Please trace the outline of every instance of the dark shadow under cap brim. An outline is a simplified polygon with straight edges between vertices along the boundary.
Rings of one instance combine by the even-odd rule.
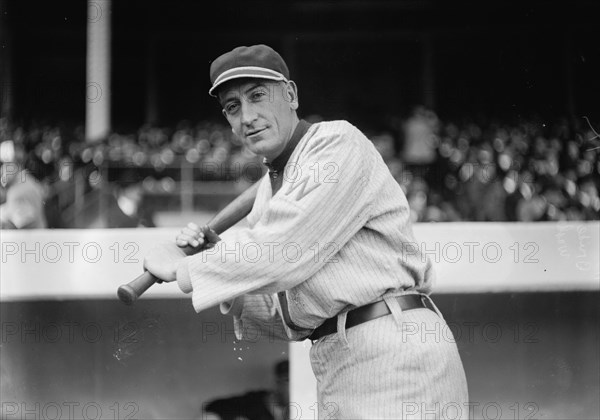
[[[270,47],[262,44],[247,47],[245,46],[238,47],[222,55],[213,61],[210,68],[210,77],[212,86],[209,91],[209,95],[216,97],[215,89],[224,83],[233,79],[242,78],[256,78],[273,80],[278,81],[287,81],[289,78],[289,70],[283,58],[274,50]]]

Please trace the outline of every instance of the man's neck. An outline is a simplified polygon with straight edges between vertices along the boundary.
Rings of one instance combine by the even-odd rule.
[[[282,152],[274,159],[270,160],[266,158],[263,161],[269,168],[272,171],[282,172],[295,148],[310,126],[310,124],[303,120],[299,120],[294,126],[291,136]]]

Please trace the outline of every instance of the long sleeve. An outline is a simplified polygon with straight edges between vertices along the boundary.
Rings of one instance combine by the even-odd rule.
[[[336,122],[311,128],[290,159],[280,191],[269,201],[268,206],[254,226],[237,230],[223,235],[223,240],[212,249],[197,255],[186,257],[179,271],[186,271],[193,291],[192,299],[195,310],[199,311],[246,294],[270,294],[294,287],[312,276],[326,264],[335,264],[335,260],[326,261],[322,255],[333,255],[330,249],[339,249],[363,227],[368,220],[373,191],[366,188],[373,171],[376,159],[372,148],[367,147],[368,140],[356,128],[345,122]]]
[[[275,340],[286,340],[299,338],[303,338],[306,334],[300,334],[286,328],[280,315],[280,308],[277,299],[275,295],[262,294],[258,295],[254,294],[246,294],[230,301],[226,302],[220,304],[220,309],[223,314],[233,316],[236,339],[243,340],[255,341],[259,339],[267,339],[271,342]]]

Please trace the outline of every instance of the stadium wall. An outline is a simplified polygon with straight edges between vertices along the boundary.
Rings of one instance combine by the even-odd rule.
[[[272,365],[277,361],[290,356],[292,418],[316,418],[315,386],[307,358],[310,343],[288,345],[265,336],[242,344],[234,339],[232,321],[214,308],[196,315],[188,299],[173,284],[156,286],[133,306],[125,306],[116,299],[116,287],[140,274],[144,252],[159,239],[172,239],[177,231],[172,229],[1,231],[2,258],[0,288],[1,359],[0,392],[3,418],[56,418],[56,413],[94,418],[201,418],[201,406],[211,399],[272,387]],[[438,277],[434,297],[456,338],[469,382],[472,418],[597,418],[600,411],[597,397],[600,372],[599,321],[599,222],[514,224],[476,223],[415,225],[416,244],[407,244],[405,253],[421,246],[436,262]],[[441,340],[449,337],[448,331],[433,331]]]

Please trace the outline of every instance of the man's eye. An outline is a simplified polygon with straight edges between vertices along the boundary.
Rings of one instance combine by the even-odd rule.
[[[226,113],[231,114],[232,114],[236,112],[238,108],[238,104],[227,104],[225,108]]]
[[[260,100],[264,97],[266,96],[266,92],[262,91],[263,90],[259,90],[254,92],[250,95],[251,100],[256,101]]]

